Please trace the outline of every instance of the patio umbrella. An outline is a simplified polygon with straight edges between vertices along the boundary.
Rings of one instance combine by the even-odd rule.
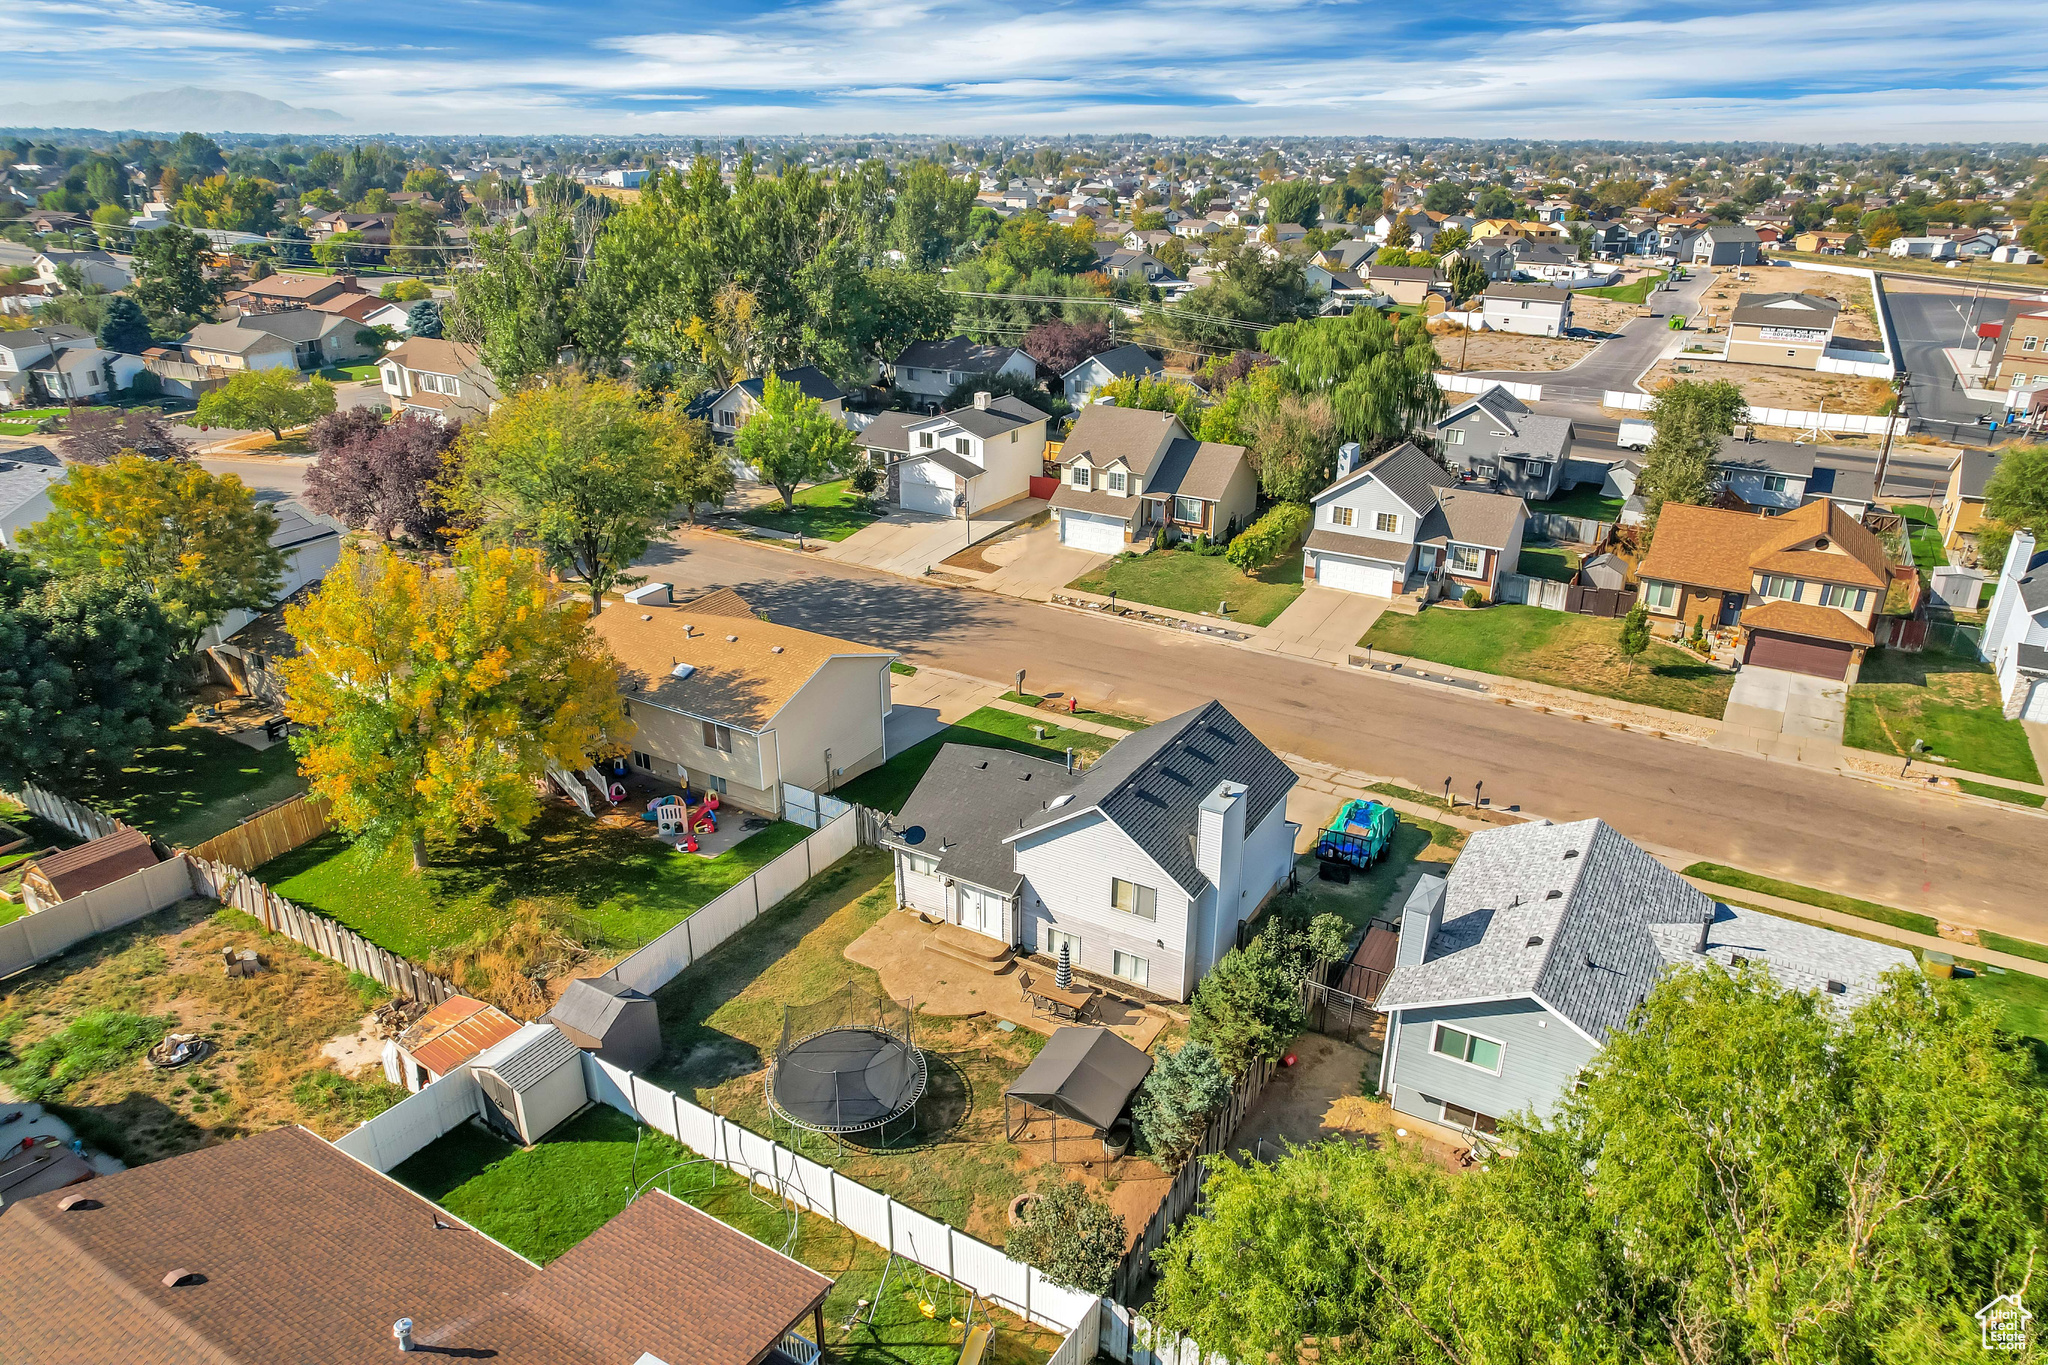
[[[1062,941],[1059,948],[1058,962],[1056,970],[1055,983],[1059,989],[1068,990],[1072,988],[1073,981],[1068,942]]]

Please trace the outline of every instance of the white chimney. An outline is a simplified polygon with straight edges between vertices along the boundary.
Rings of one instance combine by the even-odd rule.
[[[1396,966],[1419,966],[1425,961],[1430,941],[1441,925],[1447,884],[1443,875],[1424,875],[1416,885],[1403,905],[1397,948]]]
[[[974,407],[979,410],[988,410],[992,399],[992,394],[988,391],[977,391],[974,395]]]
[[[1341,479],[1357,468],[1362,452],[1360,444],[1356,442],[1347,442],[1339,447],[1336,476]]]
[[[1242,865],[1245,837],[1247,787],[1227,780],[1219,783],[1198,809],[1195,853],[1198,869],[1214,889],[1215,911],[1211,927],[1211,940],[1199,969],[1203,973],[1235,945],[1237,926],[1252,907],[1247,906]]]
[[[1116,398],[1112,395],[1104,395],[1097,398],[1095,401],[1097,405],[1102,406],[1112,407],[1116,406]]]
[[[671,585],[665,582],[650,582],[623,594],[627,603],[637,606],[652,602],[667,604],[673,601]]]

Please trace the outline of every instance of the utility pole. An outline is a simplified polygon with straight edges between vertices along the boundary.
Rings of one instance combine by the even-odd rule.
[[[1882,497],[1897,419],[1904,416],[1905,397],[1910,378],[1910,372],[1901,370],[1895,382],[1896,401],[1892,418],[1887,424],[1884,443],[1876,468],[1873,490],[1875,496]]]

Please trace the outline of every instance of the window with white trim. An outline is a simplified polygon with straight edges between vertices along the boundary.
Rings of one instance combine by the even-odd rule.
[[[1479,1133],[1491,1134],[1497,1131],[1497,1121],[1492,1117],[1466,1107],[1440,1101],[1442,1121],[1448,1125],[1466,1129]]]
[[[1384,512],[1375,514],[1375,532],[1386,534],[1397,534],[1399,529],[1399,518],[1397,514]]]
[[[1082,962],[1082,940],[1076,935],[1048,924],[1041,924],[1040,933],[1039,951],[1049,957],[1057,959],[1062,943],[1066,946],[1071,964],[1078,965]]]
[[[965,456],[971,452],[971,440],[966,437],[956,437],[954,441],[954,452]]]
[[[2026,336],[2023,341],[2022,350],[2029,352],[2036,350],[2039,338],[2035,336]]]
[[[1450,445],[1462,445],[1465,441],[1466,433],[1463,429],[1453,428],[1446,432],[1446,443]]]
[[[1351,507],[1338,506],[1330,509],[1330,517],[1332,526],[1349,527],[1354,524],[1354,511]]]
[[[1448,563],[1451,572],[1467,576],[1476,576],[1484,570],[1485,550],[1476,547],[1457,545],[1449,546]]]
[[[1201,499],[1177,495],[1173,500],[1174,517],[1176,521],[1189,524],[1200,524],[1203,520],[1203,504]]]
[[[1091,488],[1091,472],[1087,467],[1077,465],[1072,468],[1071,475],[1071,484],[1074,488],[1086,490]]]
[[[1112,878],[1112,904],[1118,910],[1146,920],[1156,920],[1156,889],[1119,878]]]
[[[904,855],[907,870],[915,874],[928,876],[936,875],[938,868],[938,859],[928,855],[910,853]]]
[[[1504,1045],[1498,1041],[1438,1023],[1431,1044],[1433,1053],[1496,1075],[1501,1073]]]
[[[1149,959],[1119,950],[1113,952],[1112,974],[1120,979],[1142,988],[1149,987]]]
[[[928,450],[936,448],[936,437],[934,433],[928,432],[920,432],[918,437],[919,441],[919,449]]]
[[[1678,599],[1678,589],[1675,584],[1667,583],[1645,582],[1641,589],[1641,601],[1647,610],[1663,613],[1669,613],[1675,610]]]
[[[1127,476],[1123,471],[1109,471],[1105,478],[1105,487],[1108,492],[1122,494],[1126,491]]]
[[[1767,598],[1797,602],[1803,593],[1803,581],[1782,575],[1767,575],[1760,576],[1758,594]]]

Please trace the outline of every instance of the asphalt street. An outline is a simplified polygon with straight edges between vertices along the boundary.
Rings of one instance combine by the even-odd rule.
[[[2042,818],[1925,792],[1892,789],[1816,769],[1679,743],[1273,654],[1254,652],[973,590],[921,584],[709,533],[680,533],[643,560],[642,571],[685,588],[733,586],[773,620],[898,649],[911,661],[1005,682],[1026,668],[1031,691],[1073,690],[1086,702],[1160,719],[1216,697],[1277,750],[1390,777],[1422,790],[1441,790],[1446,779],[1468,797],[1480,781],[1489,800],[1563,821],[1598,816],[1633,838],[1792,880],[2038,938],[2048,933],[2039,854],[2048,837]]]
[[[1909,293],[1886,291],[1889,313],[1909,376],[1907,410],[1913,417],[1950,422],[1973,423],[1998,413],[1997,407],[1966,398],[1945,349],[1975,344],[1975,323],[2003,320],[2006,300],[2001,295],[1960,293]]]
[[[1710,271],[1696,271],[1671,289],[1652,292],[1647,299],[1654,315],[1634,319],[1569,370],[1541,373],[1481,372],[1475,377],[1541,383],[1545,402],[1589,404],[1598,409],[1606,391],[1634,391],[1639,377],[1657,362],[1672,337],[1668,319],[1674,315],[1690,316],[1713,277]]]

